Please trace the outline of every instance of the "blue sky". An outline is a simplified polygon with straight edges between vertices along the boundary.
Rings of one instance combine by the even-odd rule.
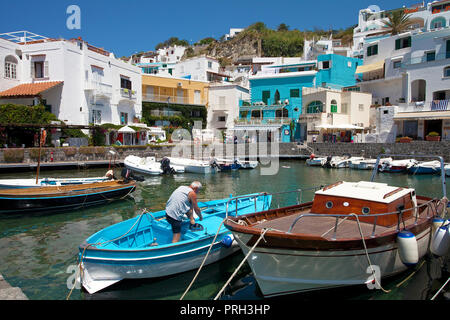
[[[382,9],[392,9],[421,2],[416,0],[359,0],[319,0],[313,1],[291,0],[195,0],[189,1],[169,0],[108,0],[46,0],[34,1],[24,0],[22,1],[5,1],[2,5],[2,19],[0,19],[0,33],[23,30],[54,38],[62,37],[68,39],[80,36],[91,44],[113,52],[119,57],[141,51],[154,50],[155,46],[173,36],[193,43],[207,37],[219,38],[229,32],[230,28],[244,28],[258,21],[264,22],[269,28],[275,29],[281,22],[299,30],[318,28],[333,29],[345,28],[357,23],[358,11],[371,5],[377,5]],[[69,16],[66,12],[67,7],[74,4],[81,8],[81,30],[67,30],[66,23]]]

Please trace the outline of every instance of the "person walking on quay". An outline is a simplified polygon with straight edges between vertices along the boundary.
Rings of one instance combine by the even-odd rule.
[[[190,220],[190,229],[196,231],[194,230],[202,229],[201,225],[195,222],[194,211],[198,216],[201,222],[203,219],[200,208],[198,207],[197,200],[197,195],[202,187],[201,183],[197,181],[193,181],[189,187],[183,186],[178,187],[171,195],[166,204],[166,218],[172,228],[173,236],[172,243],[179,242],[181,237],[181,227],[183,216],[187,215]]]

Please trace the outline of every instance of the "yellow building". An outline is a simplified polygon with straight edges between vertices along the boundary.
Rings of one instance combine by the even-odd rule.
[[[159,75],[143,74],[142,77],[142,102],[162,102],[171,104],[194,105],[198,105],[208,107],[208,96],[209,82],[191,80],[179,78],[167,77]]]

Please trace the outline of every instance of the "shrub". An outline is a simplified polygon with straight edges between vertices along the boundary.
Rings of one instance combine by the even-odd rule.
[[[66,156],[72,156],[76,154],[77,152],[77,148],[75,147],[62,147],[62,149]]]
[[[440,136],[438,132],[433,132],[435,131],[428,133],[428,136]]]
[[[29,149],[29,156],[32,160],[37,161],[38,161],[39,157],[39,148],[33,148]],[[41,149],[41,153],[40,154],[41,158],[46,154],[46,150],[45,149]]]

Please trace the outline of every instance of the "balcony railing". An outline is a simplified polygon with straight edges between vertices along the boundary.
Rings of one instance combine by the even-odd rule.
[[[112,92],[113,94],[112,85],[101,82],[95,81],[89,81],[85,83],[85,90],[90,91],[92,91],[92,94],[97,97],[103,97],[112,98]]]
[[[449,105],[450,100],[433,100],[431,101],[422,101],[406,103],[399,103],[398,105],[399,107],[398,112],[406,112],[429,111],[445,111],[450,110]]]
[[[131,100],[136,100],[137,95],[136,91],[132,90],[133,89],[120,88],[119,90],[120,96],[121,98],[125,98]]]
[[[301,98],[297,97],[289,97],[285,98],[281,98],[276,100],[273,98],[269,98],[264,101],[261,99],[248,99],[240,100],[239,105],[242,108],[248,108],[250,109],[256,107],[256,108],[269,107],[276,107],[281,108],[288,105],[301,105]]]
[[[403,62],[401,67],[408,67],[406,66],[422,63],[435,61],[439,61],[447,59],[450,59],[450,52],[445,52],[447,53],[439,54],[435,55],[425,54],[419,57],[415,57]]]
[[[273,117],[271,118],[267,118],[259,119],[255,118],[247,119],[239,119],[235,120],[235,124],[240,125],[250,125],[271,124],[289,124],[292,120],[289,118],[283,118]]]
[[[206,105],[207,101],[208,100],[202,99],[197,100],[199,101],[195,101],[192,103],[190,103],[188,98],[183,96],[174,96],[164,95],[148,94],[144,94],[142,100],[148,102],[158,102],[180,104],[189,104],[202,105]]]
[[[183,114],[179,111],[165,110],[151,110],[150,114],[153,116],[180,116]]]

